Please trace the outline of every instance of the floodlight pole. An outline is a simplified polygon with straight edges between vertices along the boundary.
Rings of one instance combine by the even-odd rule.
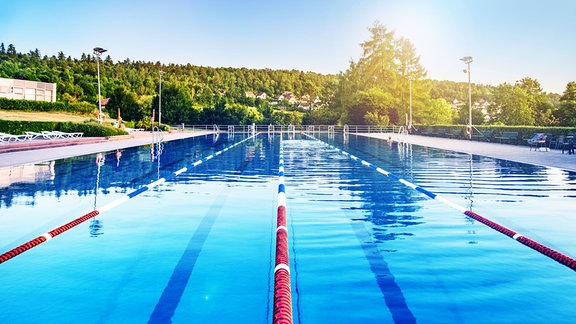
[[[93,50],[97,58],[97,68],[98,88],[98,102],[99,110],[98,121],[101,125],[102,121],[102,117],[101,119],[102,114],[101,97],[100,77],[99,64],[100,58],[102,53],[106,52],[107,50],[100,47],[95,47]]]
[[[409,99],[410,107],[409,113],[410,111],[409,119],[409,123],[408,130],[409,132],[413,125],[412,122],[412,76],[409,76]]]
[[[471,56],[466,56],[460,59],[461,60],[466,64],[467,64],[467,70],[464,72],[467,72],[468,80],[468,84],[469,104],[469,121],[468,125],[469,131],[469,139],[472,139],[473,126],[472,121],[472,111],[471,96],[471,92],[470,71],[470,64],[473,60]]]
[[[159,114],[158,118],[159,122],[159,127],[161,124],[161,98],[162,90],[161,92],[162,79],[162,75],[166,72],[160,71],[159,70],[159,75],[160,79],[159,84]]]

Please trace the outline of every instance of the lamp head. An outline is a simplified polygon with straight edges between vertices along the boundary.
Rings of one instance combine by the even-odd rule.
[[[470,56],[467,56],[460,58],[460,60],[467,64],[471,63],[473,60],[474,59]]]
[[[99,55],[100,55],[108,50],[105,49],[100,47],[96,47],[92,50],[94,50],[94,54]]]

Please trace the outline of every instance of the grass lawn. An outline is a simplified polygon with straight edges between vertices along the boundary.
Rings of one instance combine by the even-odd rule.
[[[28,121],[45,121],[76,122],[80,123],[92,119],[96,119],[91,115],[82,115],[70,113],[58,112],[26,112],[22,111],[2,110],[0,108],[0,120]]]

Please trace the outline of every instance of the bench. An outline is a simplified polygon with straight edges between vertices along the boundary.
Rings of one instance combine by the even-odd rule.
[[[491,142],[492,140],[493,131],[489,130],[487,130],[478,134],[474,133],[473,132],[472,138],[473,140],[482,141]]]
[[[518,144],[518,138],[519,132],[505,131],[500,134],[499,135],[494,137],[497,140],[501,143],[510,144]]]
[[[451,129],[445,132],[444,135],[445,137],[452,138],[462,138],[463,136],[463,130],[460,128],[451,128]]]

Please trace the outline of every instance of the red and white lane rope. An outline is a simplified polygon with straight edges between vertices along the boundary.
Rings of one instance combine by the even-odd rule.
[[[68,223],[41,235],[36,238],[0,255],[0,264],[5,262],[26,251],[40,244],[45,242],[66,231],[94,217],[119,205],[135,197],[140,194],[157,186],[207,161],[260,134],[261,133],[257,133],[241,141],[227,147],[219,151],[209,155],[165,177],[143,186],[109,203],[86,214]]]
[[[333,149],[337,150],[338,152],[347,156],[351,159],[375,170],[380,173],[405,185],[427,196],[432,199],[440,201],[489,227],[523,244],[569,268],[576,271],[576,259],[561,253],[529,238],[521,234],[507,228],[488,219],[452,202],[441,196],[433,193],[425,189],[407,181],[391,173],[376,166],[353,155],[318,139],[308,134],[303,133],[303,135],[323,143]]]
[[[282,139],[280,139],[279,164],[278,181],[279,181],[278,190],[277,224],[276,233],[276,250],[274,276],[274,292],[273,323],[292,323],[292,309],[291,290],[290,273],[288,243],[288,233],[286,223],[286,201],[284,175],[284,163],[282,143]]]

